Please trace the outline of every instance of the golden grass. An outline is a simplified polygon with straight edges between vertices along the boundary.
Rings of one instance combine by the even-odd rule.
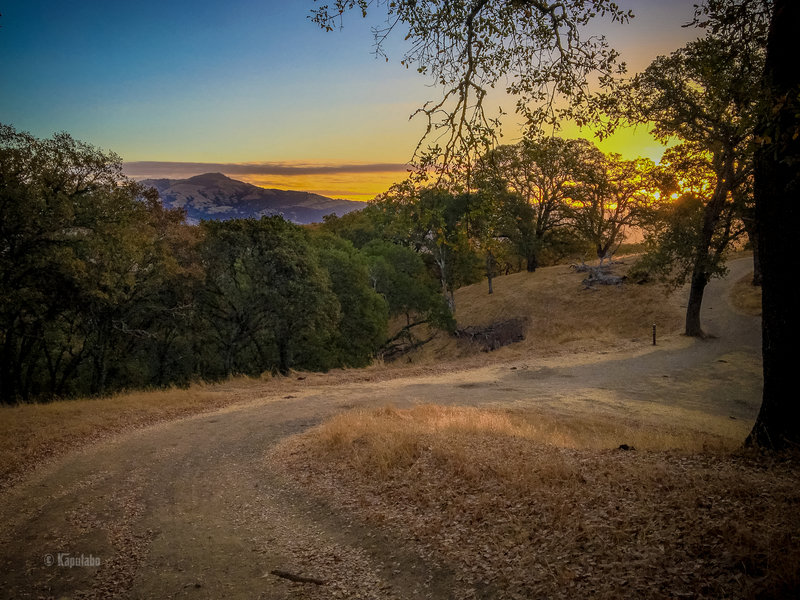
[[[539,411],[517,412],[426,405],[404,410],[389,408],[343,414],[302,435],[286,440],[269,454],[269,463],[308,492],[320,494],[347,513],[355,512],[372,525],[386,528],[397,544],[414,544],[436,561],[445,559],[464,588],[453,591],[454,597],[553,598],[770,597],[796,597],[800,582],[796,566],[800,560],[800,518],[796,510],[800,473],[794,463],[730,452],[736,439],[720,434],[724,426],[702,431],[639,421],[616,423],[610,418],[575,414],[566,419]],[[621,442],[636,446],[636,451],[616,449]]]
[[[762,311],[761,287],[752,285],[753,272],[751,272],[743,277],[734,284],[730,294],[731,304],[739,311],[747,315],[756,316],[760,316]]]
[[[421,449],[429,438],[436,436],[447,447],[455,447],[454,438],[478,435],[517,439],[564,448],[586,450],[612,449],[623,443],[643,450],[722,451],[735,449],[746,434],[745,426],[727,418],[708,417],[705,431],[674,424],[679,419],[686,423],[684,411],[670,419],[664,415],[654,415],[648,420],[598,412],[555,413],[539,410],[491,410],[462,406],[419,405],[405,410],[388,407],[377,410],[355,410],[335,416],[308,435],[322,460],[328,460],[328,454],[348,461],[353,469],[374,475],[385,476],[394,469],[412,464],[420,455]],[[688,421],[697,427],[698,420]],[[511,469],[518,469],[520,465],[511,465]]]
[[[494,294],[489,295],[486,282],[460,288],[455,294],[457,327],[482,326],[516,317],[527,319],[524,341],[494,351],[486,360],[509,360],[520,357],[539,357],[584,351],[619,350],[647,343],[652,333],[652,325],[656,323],[660,337],[677,335],[682,331],[683,315],[677,297],[667,296],[664,287],[656,284],[638,285],[629,283],[619,286],[599,286],[586,290],[581,283],[587,274],[576,273],[565,264],[539,269],[533,273],[522,272],[494,278]],[[411,357],[414,362],[428,362],[455,359],[480,354],[480,350],[465,342],[439,335],[437,340],[427,345]],[[614,273],[625,274],[629,264],[615,264]]]

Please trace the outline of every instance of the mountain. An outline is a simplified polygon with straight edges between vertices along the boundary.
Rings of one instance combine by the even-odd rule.
[[[300,224],[321,222],[324,216],[333,213],[339,216],[363,208],[367,203],[331,198],[307,192],[267,189],[232,179],[220,173],[208,173],[185,179],[148,179],[140,181],[143,185],[156,188],[164,205],[170,208],[181,207],[185,209],[189,223],[196,223],[202,220],[225,220],[229,219],[281,215],[287,220]]]

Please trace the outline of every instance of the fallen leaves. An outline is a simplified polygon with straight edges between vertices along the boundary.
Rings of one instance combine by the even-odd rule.
[[[602,598],[726,597],[783,596],[800,590],[800,513],[800,471],[793,461],[777,462],[753,455],[567,450],[501,434],[473,431],[462,435],[434,430],[414,442],[413,459],[400,461],[380,476],[359,468],[347,451],[320,447],[313,432],[285,442],[272,453],[272,461],[299,486],[327,498],[343,511],[355,511],[361,518],[396,537],[398,544],[415,545],[432,560],[442,560],[455,567],[460,597],[549,598],[597,597]],[[364,439],[349,452],[359,453],[376,442]],[[390,415],[401,429],[407,425]]]

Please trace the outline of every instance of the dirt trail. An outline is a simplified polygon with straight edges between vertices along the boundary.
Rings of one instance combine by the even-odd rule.
[[[556,411],[586,403],[599,411],[643,412],[653,408],[726,416],[751,423],[760,403],[760,319],[736,314],[725,299],[727,289],[750,268],[748,259],[732,262],[729,278],[709,285],[702,319],[708,332],[717,337],[702,342],[679,338],[623,355],[586,355],[492,366],[450,374],[331,386],[307,386],[286,397],[265,395],[253,402],[140,430],[67,455],[5,492],[0,499],[0,598],[78,597],[185,598],[447,598],[451,582],[446,565],[435,565],[309,498],[283,487],[264,464],[264,451],[284,437],[302,431],[336,412],[354,407],[426,402],[525,407],[538,404]],[[274,569],[321,580],[326,584],[296,583],[271,573]],[[77,559],[89,564],[99,558],[100,566],[61,566]]]

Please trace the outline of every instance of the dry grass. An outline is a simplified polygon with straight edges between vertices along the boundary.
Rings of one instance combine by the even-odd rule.
[[[800,517],[797,512],[800,472],[793,461],[779,462],[725,451],[734,442],[722,434],[666,429],[647,423],[620,423],[577,415],[565,423],[547,414],[490,411],[457,407],[421,406],[408,410],[357,411],[336,417],[314,430],[283,443],[270,455],[270,462],[287,477],[375,525],[389,529],[401,542],[418,546],[433,560],[446,559],[464,588],[453,592],[459,597],[521,598],[795,597],[800,587]],[[635,451],[616,450],[620,440],[637,440]]]
[[[359,410],[337,415],[309,434],[324,461],[329,456],[349,461],[350,467],[373,476],[385,477],[396,468],[407,466],[419,458],[425,440],[432,437],[445,438],[478,435],[518,439],[567,449],[586,450],[613,449],[623,443],[641,450],[730,451],[738,446],[746,433],[746,425],[726,418],[710,418],[702,431],[677,426],[662,414],[653,415],[647,422],[641,416],[627,417],[599,412],[554,413],[541,410],[491,410],[462,406],[419,405],[405,411],[389,407],[378,410]],[[513,464],[508,467],[517,471],[521,465]]]
[[[756,316],[760,316],[762,311],[761,298],[761,288],[752,285],[753,272],[751,272],[735,283],[731,291],[731,303],[737,310],[747,315]]]
[[[114,435],[170,420],[216,410],[234,404],[272,397],[277,398],[311,386],[333,386],[367,382],[378,382],[411,375],[429,375],[442,372],[445,368],[433,366],[416,366],[412,368],[385,368],[381,364],[364,369],[342,369],[324,373],[294,373],[286,377],[266,377],[261,379],[238,377],[216,384],[195,383],[186,389],[176,389],[126,392],[103,398],[65,400],[46,403],[34,403],[11,406],[0,405],[0,491],[45,462],[69,452]]]
[[[566,264],[539,269],[534,273],[523,272],[495,278],[493,295],[489,295],[486,281],[457,290],[455,297],[458,327],[481,326],[516,317],[527,319],[525,340],[492,353],[491,360],[510,360],[521,356],[538,357],[585,351],[620,350],[647,342],[655,322],[661,337],[680,334],[683,323],[683,313],[677,296],[666,296],[663,286],[652,284],[644,285],[600,286],[586,290],[581,283],[586,275],[574,272]],[[411,357],[416,362],[442,361],[480,354],[480,350],[466,343],[440,336]],[[625,274],[628,264],[618,264],[614,266],[614,273]]]
[[[74,449],[110,436],[163,421],[217,409],[249,397],[263,382],[239,377],[223,385],[207,385],[197,384],[188,389],[130,392],[106,398],[69,400],[42,404],[26,404],[0,407],[0,490],[35,465]]]

